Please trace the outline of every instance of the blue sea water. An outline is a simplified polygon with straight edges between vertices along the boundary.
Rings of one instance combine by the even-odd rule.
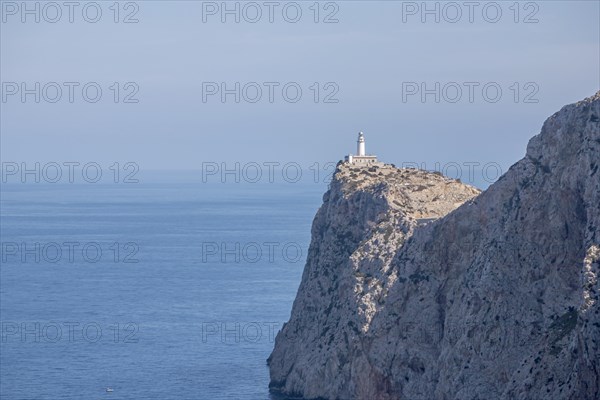
[[[197,180],[162,174],[159,178],[134,184],[28,184],[10,183],[2,185],[1,214],[0,318],[2,323],[0,355],[0,399],[269,399],[267,358],[273,347],[273,336],[288,318],[301,276],[310,238],[310,225],[327,185],[313,182],[245,183],[202,183]]]

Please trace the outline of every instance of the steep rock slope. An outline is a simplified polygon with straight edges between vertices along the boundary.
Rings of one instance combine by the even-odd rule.
[[[269,362],[272,389],[307,398],[348,399],[600,399],[600,307],[598,303],[600,250],[600,92],[593,97],[563,108],[544,123],[541,133],[530,140],[525,158],[514,165],[501,179],[478,197],[475,189],[424,171],[396,169],[390,166],[367,170],[341,164],[314,222],[308,260],[289,323],[279,333]],[[423,225],[421,219],[436,219]]]
[[[442,216],[479,193],[477,189],[434,173],[411,169],[398,169],[389,165],[359,167],[339,163],[336,173],[312,226],[312,239],[302,280],[292,311],[292,317],[277,336],[275,350],[270,358],[272,386],[290,394],[308,397],[352,397],[346,385],[351,376],[350,345],[365,334],[374,315],[383,305],[390,287],[397,278],[397,273],[390,265],[397,251],[418,225]]]

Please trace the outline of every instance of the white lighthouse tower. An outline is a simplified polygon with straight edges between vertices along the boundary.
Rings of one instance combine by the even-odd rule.
[[[378,163],[377,157],[374,155],[366,155],[366,150],[365,140],[363,132],[359,132],[357,142],[357,153],[354,155],[351,154],[345,157],[345,161],[351,164],[366,165],[372,165]]]
[[[365,156],[365,141],[363,132],[359,132],[359,134],[357,142],[357,155],[360,156]]]

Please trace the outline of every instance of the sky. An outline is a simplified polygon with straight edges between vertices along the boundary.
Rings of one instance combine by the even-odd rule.
[[[600,6],[598,1],[470,2],[337,1],[259,2],[144,1],[130,2],[77,2],[72,10],[60,3],[26,2],[32,13],[22,9],[23,2],[1,2],[0,65],[2,86],[0,156],[3,163],[94,162],[102,164],[134,162],[143,170],[201,169],[202,163],[295,162],[305,167],[339,160],[355,149],[358,130],[365,132],[367,151],[396,166],[414,162],[430,170],[437,164],[494,163],[505,169],[524,156],[528,140],[539,132],[543,121],[563,106],[594,94],[600,87]]]

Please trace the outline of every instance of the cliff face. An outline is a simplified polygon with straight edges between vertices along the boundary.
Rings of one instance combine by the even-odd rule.
[[[383,166],[371,168],[340,165],[313,223],[312,240],[302,280],[289,321],[279,333],[269,362],[272,390],[307,398],[346,399],[600,399],[600,315],[598,278],[600,265],[600,92],[593,97],[563,108],[544,123],[541,133],[530,140],[526,156],[485,192],[432,173]]]

